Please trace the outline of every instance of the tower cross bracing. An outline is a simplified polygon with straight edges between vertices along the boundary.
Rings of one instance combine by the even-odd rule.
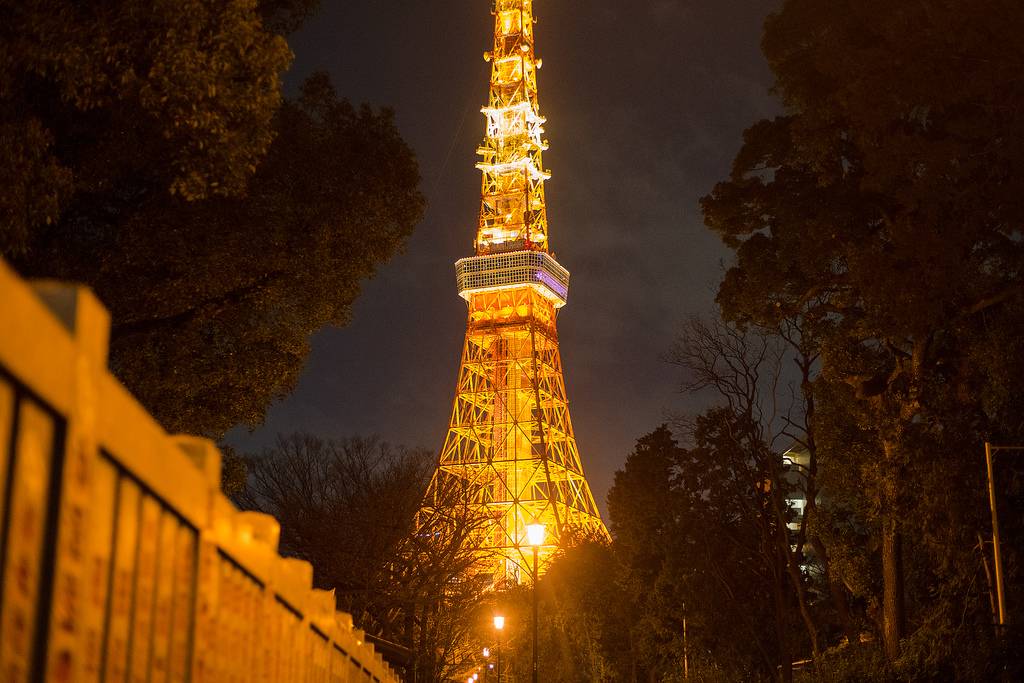
[[[479,222],[474,241],[474,255],[456,262],[457,289],[468,305],[468,320],[449,428],[424,506],[442,506],[438,492],[454,483],[467,495],[469,504],[490,519],[478,536],[480,547],[479,572],[492,575],[495,580],[519,581],[529,575],[526,526],[538,522],[545,524],[548,539],[540,554],[543,564],[570,532],[607,535],[583,469],[571,422],[556,327],[557,312],[567,303],[569,274],[550,253],[544,182],[551,176],[543,167],[542,154],[547,148],[537,94],[537,72],[542,62],[535,57],[533,0],[491,0],[495,47],[483,56],[491,63],[490,100],[481,110],[485,118],[485,138],[477,150],[482,178]]]

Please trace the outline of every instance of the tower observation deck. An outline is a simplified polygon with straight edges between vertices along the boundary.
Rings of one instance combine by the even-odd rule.
[[[547,527],[547,544],[540,550],[541,568],[569,533],[608,535],[584,474],[571,422],[556,329],[556,315],[568,299],[569,274],[550,253],[544,183],[551,176],[543,167],[542,152],[548,148],[538,101],[537,74],[542,62],[535,55],[533,0],[490,0],[494,23],[494,46],[483,57],[491,63],[490,95],[482,110],[486,123],[485,138],[477,150],[482,180],[480,212],[473,255],[456,262],[458,293],[467,302],[469,313],[450,424],[424,504],[429,508],[449,504],[438,493],[457,485],[466,502],[491,520],[477,537],[480,553],[478,571],[500,580],[521,581],[529,575],[533,552],[527,545],[526,525],[540,522]]]

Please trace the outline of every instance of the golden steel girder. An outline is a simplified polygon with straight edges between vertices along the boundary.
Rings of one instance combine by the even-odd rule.
[[[478,571],[500,580],[520,581],[529,576],[533,550],[527,546],[526,525],[541,522],[547,529],[547,544],[540,550],[541,570],[568,533],[608,535],[584,474],[572,426],[556,330],[556,311],[567,302],[568,273],[549,253],[544,184],[550,174],[543,168],[542,154],[547,148],[537,94],[537,72],[542,62],[534,56],[533,0],[491,0],[495,22],[493,50],[484,55],[492,64],[488,105],[481,109],[486,121],[485,139],[477,150],[482,177],[480,218],[475,241],[475,256],[460,260],[456,266],[460,294],[468,303],[468,320],[450,423],[424,507],[433,508],[451,504],[445,496],[454,486],[465,503],[490,521],[475,536],[479,549]]]
[[[450,424],[435,477],[453,477],[469,484],[473,503],[495,521],[480,542],[485,546],[480,572],[517,581],[528,575],[526,526],[537,521],[545,524],[551,542],[541,550],[542,564],[557,548],[560,539],[571,529],[584,533],[606,533],[583,470],[571,422],[559,350],[553,303],[530,287],[521,287],[470,295],[469,316]]]
[[[484,140],[478,149],[481,159],[477,166],[482,172],[482,192],[479,224],[475,246],[477,254],[524,249],[547,250],[548,239],[547,218],[543,183],[550,175],[543,169],[542,152],[548,146],[543,137],[545,119],[540,115],[537,91],[537,71],[542,64],[535,56],[533,26],[535,21],[531,0],[497,0],[493,3],[494,25],[494,49],[484,55],[492,64],[488,105],[481,110],[487,121]]]

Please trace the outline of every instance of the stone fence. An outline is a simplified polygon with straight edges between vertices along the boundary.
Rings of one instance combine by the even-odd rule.
[[[304,561],[281,558],[277,550],[280,527],[272,516],[238,511],[220,491],[220,453],[211,441],[167,434],[106,368],[109,315],[88,289],[51,282],[25,283],[0,259],[0,678],[3,682],[134,683],[398,683],[398,677],[345,613],[336,612],[333,593],[312,589],[312,567]]]

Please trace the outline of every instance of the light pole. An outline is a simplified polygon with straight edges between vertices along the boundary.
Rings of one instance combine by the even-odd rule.
[[[538,628],[539,624],[538,609],[538,565],[539,547],[544,544],[545,532],[545,525],[538,523],[527,525],[527,534],[528,542],[533,550],[533,651],[532,674],[532,683],[538,683]]]
[[[683,648],[684,680],[689,680],[689,657],[687,633],[687,620],[685,614],[685,604],[684,606],[684,615],[682,620],[683,642]]]
[[[995,487],[993,459],[995,454],[999,451],[1024,451],[1024,447],[1016,446],[995,446],[985,441],[985,450],[990,510],[992,519],[993,537],[993,556],[995,568],[995,578],[998,610],[997,619],[998,628],[1001,632],[1007,623],[1003,574]]]
[[[488,672],[490,667],[489,658],[491,653],[489,647],[483,647],[482,653],[484,660],[484,665],[483,674],[484,683],[486,683],[488,678]]]
[[[495,615],[493,619],[494,627],[497,632],[497,639],[495,653],[495,670],[497,683],[501,683],[500,655],[501,651],[501,633],[505,625],[505,617],[501,615]]]

